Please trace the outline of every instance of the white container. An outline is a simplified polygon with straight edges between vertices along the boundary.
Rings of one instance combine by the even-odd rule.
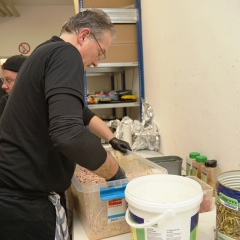
[[[199,213],[211,211],[212,209],[213,193],[213,187],[204,182],[200,179],[194,176],[187,176],[187,177],[196,181],[201,185],[203,192],[203,199],[200,205],[200,208]]]
[[[133,180],[128,184],[125,190],[125,198],[128,203],[128,208],[126,212],[126,221],[131,226],[132,240],[148,240],[152,239],[157,240],[164,240],[181,239],[185,240],[189,239],[193,240],[197,240],[199,209],[203,196],[203,192],[200,184],[192,179],[175,175],[160,175],[152,175],[140,177]]]
[[[123,126],[123,140],[129,143],[130,146],[132,146],[132,137],[131,128],[131,124],[128,124],[124,123]]]

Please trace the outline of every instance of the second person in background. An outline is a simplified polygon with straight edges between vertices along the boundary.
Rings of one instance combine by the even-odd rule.
[[[0,98],[0,119],[4,110],[10,93],[13,87],[19,71],[22,65],[27,58],[27,56],[19,55],[15,55],[13,56],[8,58],[2,65],[2,74],[3,78],[1,78],[1,90],[6,93]]]

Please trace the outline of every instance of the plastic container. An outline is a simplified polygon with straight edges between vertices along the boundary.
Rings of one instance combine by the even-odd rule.
[[[133,240],[166,239],[184,239],[198,240],[198,235],[197,230],[198,226],[199,210],[203,195],[201,186],[195,181],[189,178],[173,175],[152,175],[150,176],[144,176],[135,179],[128,184],[125,191],[125,198],[128,203],[128,208],[126,214],[126,221],[131,226],[132,238]]]
[[[193,160],[192,163],[192,176],[195,176],[199,178],[200,180],[201,178],[201,170],[202,164],[203,166],[206,160],[207,162],[207,157],[202,155],[198,155],[200,156],[196,156],[196,160]]]
[[[201,154],[198,152],[190,152],[186,159],[186,175],[188,176],[192,175],[192,161],[196,159],[196,156],[198,156]]]
[[[213,187],[204,182],[200,179],[194,176],[187,176],[187,177],[192,179],[199,183],[201,185],[203,192],[203,199],[200,205],[200,209],[199,211],[200,213],[205,212],[211,211],[212,210],[213,202]]]
[[[205,182],[209,185],[213,187],[213,193],[215,197],[216,184],[217,178],[219,175],[221,171],[221,170],[217,165],[217,160],[207,160],[203,166],[201,166],[201,180]]]
[[[216,231],[217,239],[230,240],[240,240],[240,230],[239,226],[240,220],[240,205],[239,207],[240,199],[240,170],[236,171],[231,171],[225,172],[219,175],[217,179],[217,184],[216,191],[217,189],[216,198]]]
[[[120,166],[124,169],[127,174],[134,174],[135,176],[131,178],[101,183],[91,184],[81,184],[77,178],[73,175],[70,194],[70,198],[77,215],[80,220],[87,235],[90,240],[97,240],[130,232],[130,228],[125,219],[125,215],[127,207],[124,191],[129,181],[146,174],[155,174],[159,175],[163,174],[167,174],[167,170],[160,166],[132,152],[128,155],[124,156],[118,151],[115,156],[118,161]]]
[[[177,175],[181,175],[182,165],[182,158],[181,158],[178,156],[165,156],[161,157],[154,157],[146,158],[153,162],[167,169],[169,175],[170,174]]]

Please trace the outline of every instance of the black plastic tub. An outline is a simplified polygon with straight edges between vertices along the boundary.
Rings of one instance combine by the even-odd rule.
[[[182,167],[182,158],[178,156],[165,156],[161,157],[154,157],[146,158],[149,160],[161,166],[166,169],[167,169],[169,175],[170,174],[177,175],[181,175]]]

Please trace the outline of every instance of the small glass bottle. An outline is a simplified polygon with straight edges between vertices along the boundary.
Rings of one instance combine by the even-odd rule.
[[[217,178],[220,173],[221,173],[221,169],[217,166],[217,160],[207,160],[203,166],[201,166],[201,180],[205,182],[211,186],[213,187],[213,192],[215,195],[216,184]]]
[[[190,152],[186,159],[186,174],[187,176],[191,176],[192,174],[192,161],[196,159],[196,156],[198,156],[201,154],[197,152]]]
[[[201,166],[205,164],[204,163],[207,161],[207,157],[202,155],[198,155],[200,156],[196,156],[196,159],[192,161],[192,176],[195,176],[199,178],[200,180],[201,178]]]

